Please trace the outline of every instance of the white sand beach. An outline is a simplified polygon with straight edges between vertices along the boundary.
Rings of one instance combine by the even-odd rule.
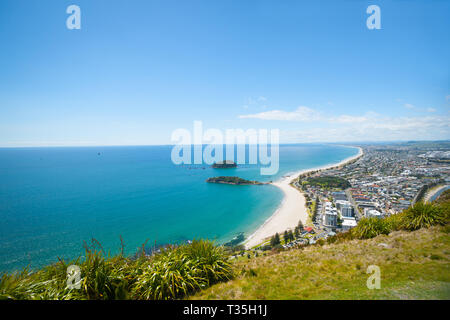
[[[298,223],[300,219],[305,226],[308,217],[305,198],[302,192],[290,185],[291,182],[301,174],[311,171],[328,169],[341,166],[363,155],[362,149],[358,147],[359,151],[358,154],[348,158],[336,164],[327,165],[322,167],[303,170],[288,176],[284,176],[281,180],[273,183],[273,185],[281,189],[284,194],[284,200],[280,206],[269,219],[250,236],[244,243],[245,247],[248,249],[259,244],[276,233],[281,233],[288,229],[293,229]]]

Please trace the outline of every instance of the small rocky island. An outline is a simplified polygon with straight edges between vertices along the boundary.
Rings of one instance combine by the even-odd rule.
[[[238,165],[234,162],[230,160],[224,160],[226,161],[221,161],[217,162],[212,165],[212,168],[236,168],[237,166]]]
[[[230,184],[235,185],[260,185],[267,184],[262,182],[246,180],[239,177],[231,176],[219,176],[221,177],[216,177],[208,178],[205,182],[212,183]]]

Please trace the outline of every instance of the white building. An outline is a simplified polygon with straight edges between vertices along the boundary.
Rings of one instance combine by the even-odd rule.
[[[346,200],[337,200],[335,201],[336,207],[339,211],[341,208],[342,207],[346,205],[350,205],[352,204],[348,201]]]
[[[357,224],[355,218],[351,217],[344,217],[342,224],[342,231],[346,231],[356,226]]]
[[[349,205],[344,205],[341,209],[341,213],[342,217],[354,217],[354,207],[352,205],[348,204]]]
[[[324,210],[325,208],[324,220],[323,222],[325,227],[332,228],[336,228],[337,226],[337,212],[336,208],[332,206],[331,202],[325,202],[325,205]]]
[[[370,217],[382,218],[382,216],[381,212],[378,211],[374,209],[365,208],[367,209],[364,209],[364,213],[365,217],[371,218]]]

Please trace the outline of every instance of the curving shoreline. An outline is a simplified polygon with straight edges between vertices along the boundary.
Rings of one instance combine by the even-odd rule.
[[[436,186],[427,192],[423,200],[425,202],[430,202],[431,198],[432,198],[438,193],[443,191],[444,190],[449,188],[450,186],[450,185],[446,184],[444,184]]]
[[[244,245],[248,249],[259,244],[276,233],[281,233],[288,229],[293,229],[298,223],[300,219],[305,226],[308,217],[305,198],[303,193],[290,185],[293,180],[302,174],[312,171],[329,169],[347,164],[347,163],[357,159],[363,155],[363,150],[359,147],[354,147],[360,149],[357,155],[347,158],[336,164],[331,164],[320,167],[303,170],[284,177],[280,180],[271,184],[283,190],[284,198],[279,208],[252,234],[244,241]]]

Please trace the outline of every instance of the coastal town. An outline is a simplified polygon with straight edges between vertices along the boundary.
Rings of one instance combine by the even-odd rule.
[[[348,230],[355,226],[362,217],[375,217],[380,218],[394,214],[406,209],[417,201],[426,200],[431,191],[442,189],[450,184],[450,153],[448,144],[424,146],[402,144],[404,145],[378,145],[360,146],[363,150],[363,155],[358,159],[340,167],[317,171],[299,177],[293,184],[305,193],[310,218],[317,235],[312,241],[343,231]]]
[[[450,187],[450,144],[447,142],[435,143],[417,143],[360,145],[360,155],[342,164],[329,168],[310,171],[301,174],[291,182],[291,186],[297,189],[305,196],[308,217],[304,226],[300,223],[301,229],[295,228],[296,236],[292,237],[290,235],[294,229],[290,227],[284,234],[283,240],[276,243],[285,248],[312,243],[355,227],[363,217],[369,217],[382,218],[402,211],[419,201],[431,201],[441,192]],[[270,241],[266,239],[258,248],[269,248],[275,236]]]

